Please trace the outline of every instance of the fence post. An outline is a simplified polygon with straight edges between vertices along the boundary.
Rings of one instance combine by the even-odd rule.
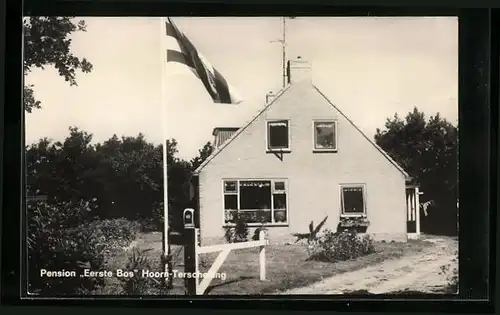
[[[261,245],[260,248],[259,260],[260,272],[260,279],[261,281],[266,279],[266,269],[265,250],[266,245]],[[265,233],[262,229],[259,233],[259,239],[260,241],[264,241],[265,239]]]
[[[185,209],[183,214],[184,228],[184,272],[190,276],[185,275],[185,290],[187,295],[196,295],[197,287],[197,278],[192,277],[197,271],[197,264],[196,249],[198,245],[197,243],[196,236],[197,231],[196,231],[194,223],[194,209]]]

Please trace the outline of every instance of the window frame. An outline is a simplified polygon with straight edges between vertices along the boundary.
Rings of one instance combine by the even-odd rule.
[[[312,138],[313,142],[312,146],[313,152],[338,152],[338,123],[336,119],[313,119],[312,124]],[[333,123],[334,129],[334,141],[335,145],[334,148],[317,148],[317,141],[316,124],[319,123]]]
[[[250,212],[257,211],[263,209],[249,209],[241,210],[240,199],[240,182],[263,181],[267,181],[271,182],[271,209],[268,210],[271,212],[271,222],[262,224],[265,226],[289,226],[289,184],[288,179],[284,178],[236,178],[238,179],[230,178],[223,178],[222,181],[222,227],[230,227],[235,225],[234,223],[226,222],[225,217],[227,211],[236,211],[234,210],[226,210],[224,205],[226,195],[237,195],[237,205],[238,209],[235,210],[238,212]],[[285,194],[286,209],[274,209],[274,194]],[[285,210],[286,214],[286,222],[275,222],[274,217],[274,212],[278,210]],[[232,182],[232,181],[236,182],[236,192],[225,192],[225,183],[228,182]],[[275,182],[283,182],[285,186],[283,191],[275,191]],[[254,222],[246,224],[250,227],[254,227],[263,225],[259,222]]]
[[[340,184],[339,186],[340,208],[340,217],[342,218],[346,218],[367,217],[367,195],[366,184],[364,183],[358,183],[356,184]],[[357,213],[345,213],[344,197],[343,192],[344,192],[344,188],[361,188],[362,190],[363,202],[363,212]]]
[[[266,133],[265,131],[266,143],[266,152],[291,152],[291,128],[290,119],[267,119],[265,123]],[[270,124],[273,123],[277,123],[279,122],[286,122],[287,126],[288,146],[287,148],[271,148],[270,145]]]

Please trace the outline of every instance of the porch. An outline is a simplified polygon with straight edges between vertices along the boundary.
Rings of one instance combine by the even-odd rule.
[[[415,185],[406,185],[406,201],[407,223],[407,233],[408,239],[419,239],[420,235],[420,205],[419,196],[423,194],[423,193],[419,191],[419,186]]]

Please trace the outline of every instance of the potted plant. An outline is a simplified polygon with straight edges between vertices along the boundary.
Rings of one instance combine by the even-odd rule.
[[[361,215],[363,216],[351,217],[341,217],[340,222],[340,226],[344,228],[367,228],[370,224],[369,220],[368,220],[366,215]]]
[[[286,210],[275,210],[274,213],[274,218],[275,222],[286,222]]]

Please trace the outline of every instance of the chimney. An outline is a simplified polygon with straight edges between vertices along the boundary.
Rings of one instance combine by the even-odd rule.
[[[288,60],[287,73],[288,82],[289,84],[307,81],[310,82],[312,81],[312,69],[311,64],[307,61],[298,56],[295,60]]]

